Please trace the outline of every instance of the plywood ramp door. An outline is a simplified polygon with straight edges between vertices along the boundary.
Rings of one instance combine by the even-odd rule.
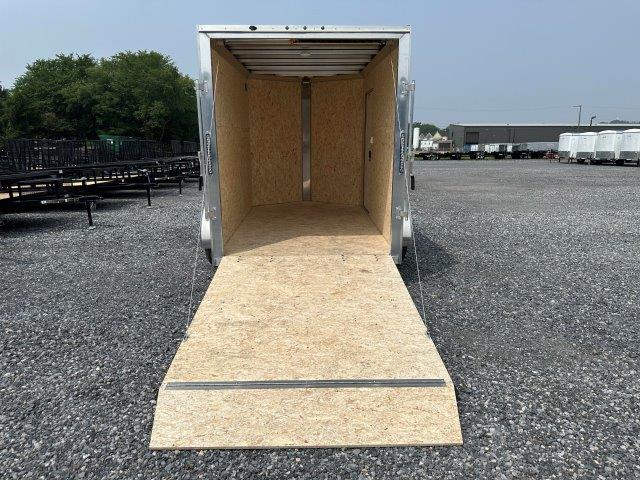
[[[318,447],[461,444],[461,436],[454,387],[391,257],[386,253],[388,245],[360,207],[300,203],[287,206],[254,207],[229,243],[237,253],[224,257],[159,390],[151,441],[152,449]],[[295,229],[282,220],[272,230],[289,232],[278,238],[268,231],[256,230],[269,215],[296,220],[306,216]],[[250,231],[272,240],[251,244]],[[383,382],[375,386],[357,384],[365,379]],[[314,223],[327,231],[324,236],[313,230]],[[419,380],[411,387],[401,382]],[[273,388],[284,380],[284,387]]]

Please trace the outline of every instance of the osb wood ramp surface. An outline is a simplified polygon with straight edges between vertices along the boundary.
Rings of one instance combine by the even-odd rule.
[[[421,445],[450,445],[462,442],[454,389],[449,376],[431,340],[391,257],[386,255],[303,256],[252,256],[224,257],[188,331],[188,338],[181,345],[160,388],[150,445],[154,449],[317,447]],[[169,382],[373,379],[417,379],[444,379],[444,387],[307,388],[238,390],[175,390],[165,388]]]

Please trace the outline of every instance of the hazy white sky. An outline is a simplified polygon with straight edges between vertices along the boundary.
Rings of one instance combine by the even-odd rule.
[[[152,49],[170,55],[182,71],[192,76],[197,73],[195,31],[197,24],[412,24],[412,75],[417,84],[415,119],[444,126],[452,122],[574,122],[577,115],[571,105],[583,103],[583,119],[597,113],[597,122],[615,119],[640,120],[640,0],[497,0],[365,1],[303,0],[259,1],[77,0],[0,0],[0,82],[9,87],[29,62],[61,53],[90,53],[96,57],[107,56],[122,50]]]

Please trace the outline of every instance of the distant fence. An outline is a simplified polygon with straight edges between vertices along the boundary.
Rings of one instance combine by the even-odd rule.
[[[197,154],[199,147],[198,142],[175,140],[171,140],[171,150],[173,154],[178,155],[193,155]]]
[[[78,166],[106,164],[121,161],[134,161],[149,158],[156,158],[179,155],[193,155],[197,153],[198,143],[178,140],[172,141],[169,148],[161,142],[150,140],[61,140],[39,139],[9,139],[6,144],[6,151],[0,155],[0,171],[20,172]]]

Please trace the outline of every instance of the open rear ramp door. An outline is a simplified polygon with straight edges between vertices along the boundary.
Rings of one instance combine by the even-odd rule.
[[[159,390],[151,441],[152,449],[318,447],[425,445],[462,444],[454,387],[390,255],[384,253],[357,255],[241,255],[224,257]]]

